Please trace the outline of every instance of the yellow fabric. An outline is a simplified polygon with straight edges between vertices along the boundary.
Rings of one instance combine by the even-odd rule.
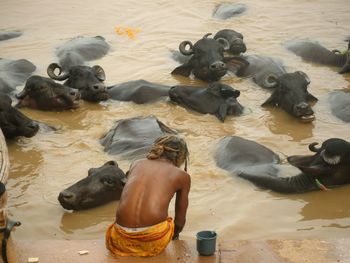
[[[166,220],[143,231],[137,232],[128,232],[121,228],[115,224],[110,225],[107,230],[106,235],[106,246],[113,254],[121,256],[139,256],[144,257],[151,256],[155,256],[161,253],[172,239],[174,232],[174,224],[173,220],[169,216]]]

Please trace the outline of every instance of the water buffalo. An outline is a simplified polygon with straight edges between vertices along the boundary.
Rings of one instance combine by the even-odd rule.
[[[299,71],[292,73],[287,73],[281,76],[277,80],[277,84],[273,91],[272,95],[261,105],[265,107],[273,106],[282,108],[285,111],[295,117],[304,122],[312,122],[315,118],[314,113],[311,107],[308,102],[311,101],[317,101],[317,98],[310,94],[307,90],[310,80],[304,72]]]
[[[16,60],[0,59],[0,91],[8,94],[13,92],[17,86],[22,85],[25,81],[36,69],[35,65],[27,60],[23,59]]]
[[[58,199],[63,208],[70,210],[79,210],[86,209],[98,206],[114,200],[119,200],[125,183],[126,177],[123,171],[119,168],[117,163],[113,161],[110,161],[98,168],[91,168],[88,172],[88,176],[82,179],[59,193]]]
[[[237,100],[240,94],[240,91],[236,90],[231,87],[227,85],[215,82],[209,84],[207,88],[188,86],[175,86],[170,89],[169,94],[170,100],[182,106],[188,108],[203,114],[214,114],[220,121],[224,122],[227,115],[240,115],[243,111],[243,107]]]
[[[296,175],[286,177],[279,174],[279,168],[272,167],[279,161],[274,156],[274,152],[269,153],[269,149],[263,150],[265,147],[256,143],[237,137],[228,137],[224,143],[220,142],[216,155],[216,159],[218,166],[231,172],[233,172],[240,177],[248,180],[260,187],[266,188],[281,193],[298,193],[307,192],[315,190],[323,190],[345,184],[350,183],[350,177],[348,176],[350,171],[350,143],[344,140],[337,138],[332,138],[325,141],[319,149],[315,148],[316,143],[309,144],[309,149],[316,153],[313,155],[298,155],[287,157],[288,163],[299,169]],[[274,169],[265,169],[268,165]],[[265,158],[262,154],[266,154]]]
[[[111,99],[122,101],[131,101],[140,104],[151,102],[153,102],[161,98],[168,97],[168,93],[170,88],[170,86],[163,85],[146,81],[141,79],[141,80],[132,81],[126,82],[112,86],[108,87],[107,91]]]
[[[0,31],[0,41],[6,40],[18,37],[22,35],[22,33],[17,31]]]
[[[345,122],[350,122],[350,92],[336,91],[330,94],[329,101],[331,109],[331,111],[334,115],[340,119]]]
[[[145,155],[149,150],[156,138],[166,134],[176,134],[176,132],[165,125],[154,116],[151,116],[145,117],[137,117],[119,120],[116,123],[108,133],[101,138],[100,143],[104,146],[104,150],[110,154],[118,155],[127,158],[136,159]]]
[[[4,135],[7,139],[13,138],[19,136],[32,137],[39,131],[39,125],[15,108],[11,106],[12,102],[11,98],[6,94],[0,92],[0,127]]]
[[[110,47],[103,37],[99,36],[94,37],[81,37],[75,38],[65,43],[56,49],[56,54],[59,59],[59,63],[53,63],[48,66],[47,72],[49,77],[55,80],[62,81],[66,80],[63,84],[80,91],[82,100],[85,100],[95,102],[107,100],[109,97],[103,82],[105,79],[105,73],[102,67],[96,65],[91,67],[84,64],[88,61],[98,59],[102,57],[108,53]],[[54,74],[56,69],[58,69],[59,73],[58,75]]]
[[[238,15],[241,14],[246,11],[247,7],[245,4],[239,4],[221,3],[223,4],[219,4],[215,9],[213,13],[213,17],[216,18],[220,19],[225,20]]]
[[[238,55],[242,53],[246,52],[247,49],[245,44],[243,40],[243,35],[240,33],[231,29],[224,29],[219,31],[215,34],[214,39],[218,39],[222,38],[226,39],[229,43],[229,52],[234,55]]]
[[[283,61],[277,58],[270,57],[257,55],[248,55],[243,58],[249,63],[245,64],[242,64],[238,67],[234,66],[228,68],[234,72],[239,77],[251,77],[253,81],[261,87],[266,88],[273,88],[276,86],[278,77],[282,76],[283,74],[287,73],[283,64]]]
[[[224,51],[227,51],[229,48],[229,44],[227,40],[223,38],[213,39],[208,37],[211,33],[208,33],[201,39],[197,41],[194,45],[189,41],[184,41],[179,44],[179,49],[182,54],[186,56],[191,56],[188,61],[184,64],[176,68],[172,72],[172,74],[186,76],[190,76],[191,72],[195,75],[194,76],[202,80],[210,82],[213,81],[217,81],[227,73],[227,63],[234,64],[232,65],[246,63],[244,59],[237,57],[224,57]],[[185,48],[189,45],[189,49]]]
[[[80,94],[75,90],[68,87],[55,82],[51,79],[35,75],[30,77],[26,82],[24,89],[19,93],[16,96],[19,101],[16,107],[27,107],[40,110],[59,111],[70,109],[74,109],[79,107],[79,102]]]
[[[324,47],[318,42],[306,41],[292,41],[286,44],[286,48],[302,58],[307,61],[314,62],[321,64],[338,67],[341,68],[339,72],[341,74],[345,73],[350,71],[350,40],[348,44],[348,48],[346,52],[342,53],[337,50],[331,51]]]

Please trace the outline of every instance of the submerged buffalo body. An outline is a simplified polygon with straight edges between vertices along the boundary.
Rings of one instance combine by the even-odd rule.
[[[246,179],[260,187],[283,193],[299,193],[329,188],[350,183],[350,143],[344,140],[337,138],[332,138],[325,141],[318,150],[315,146],[317,143],[310,144],[309,149],[316,153],[313,155],[305,155],[301,156],[297,155],[288,157],[289,164],[298,168],[301,172],[294,176],[284,177],[279,175],[279,169],[275,167],[278,162],[273,152],[261,145],[241,138],[231,137],[224,143],[221,142],[216,154],[216,161],[219,167],[235,173],[240,177]]]
[[[287,73],[283,64],[283,61],[277,58],[263,56],[257,55],[251,55],[243,57],[249,63],[243,64],[238,68],[233,67],[233,70],[238,77],[251,77],[253,81],[261,87],[266,88],[271,88],[275,87],[277,83],[277,79],[284,74]]]
[[[348,44],[348,48],[346,52],[342,53],[337,50],[331,51],[324,47],[320,44],[316,42],[306,41],[293,41],[286,44],[287,49],[291,51],[297,55],[303,58],[304,60],[321,64],[332,66],[339,67],[340,69],[339,73],[342,74],[350,71],[350,40]]]
[[[117,121],[113,128],[99,141],[104,147],[104,151],[114,155],[119,155],[126,158],[133,159],[141,158],[147,153],[154,142],[159,137],[168,134],[176,134],[176,132],[168,127],[153,116],[146,117],[137,117],[128,119],[124,119]]]
[[[59,84],[55,82],[51,79],[38,76],[31,76],[27,81],[25,87],[20,93],[16,95],[19,101],[17,105],[19,107],[29,107],[34,109],[54,111],[60,111],[64,110],[73,109],[79,107],[79,100],[80,96],[78,92],[66,86]]]
[[[315,119],[314,113],[310,105],[309,106],[309,101],[317,101],[317,98],[310,94],[307,90],[310,80],[304,72],[299,71],[292,73],[287,73],[281,76],[277,80],[277,84],[273,91],[272,95],[261,105],[264,107],[269,106],[278,107],[282,108],[286,112],[304,122],[309,122]]]
[[[227,3],[221,3],[223,4],[219,4],[215,9],[213,13],[213,17],[219,19],[225,20],[241,14],[245,12],[247,10],[247,6],[244,4],[237,3],[239,4],[233,3],[235,4]]]
[[[98,206],[114,200],[119,200],[125,183],[126,178],[124,172],[118,167],[117,163],[113,161],[109,161],[99,168],[93,168],[89,169],[87,177],[77,182],[60,193],[58,199],[63,208],[70,210],[79,210],[86,209]]]
[[[247,49],[245,44],[243,40],[243,35],[240,33],[231,29],[224,29],[219,31],[215,34],[214,39],[218,39],[222,38],[227,40],[229,44],[229,47],[228,52],[229,52],[234,55],[238,55],[242,53],[246,52]]]
[[[229,57],[224,57],[224,51],[227,51],[229,48],[229,44],[227,40],[223,38],[212,39],[212,38],[207,37],[211,34],[206,34],[203,38],[199,40],[194,44],[189,41],[184,41],[180,44],[179,49],[182,54],[186,56],[191,56],[187,62],[173,70],[171,73],[177,75],[190,76],[191,72],[195,75],[194,76],[202,80],[210,82],[213,81],[217,81],[227,73],[227,63],[235,64],[238,63],[240,64],[243,63],[241,58]],[[187,50],[187,45],[189,47]]]
[[[0,31],[0,41],[8,40],[9,39],[16,38],[22,35],[22,33],[17,31]]]
[[[155,101],[168,96],[168,91],[169,93],[170,86],[163,85],[149,82],[144,80],[137,80],[135,81],[131,81],[123,83],[108,87],[107,91],[110,98],[114,100],[125,101],[131,101],[140,104],[151,102]]]
[[[19,136],[32,137],[39,131],[39,125],[15,108],[11,106],[12,102],[11,98],[5,94],[0,92],[0,127],[6,139],[7,138],[13,138]]]
[[[16,87],[23,84],[26,80],[36,69],[35,65],[27,60],[23,59],[16,60],[0,59],[0,91],[8,94],[14,91]]]
[[[240,115],[243,111],[243,107],[237,100],[240,94],[240,91],[236,90],[229,86],[221,83],[214,82],[210,84],[208,88],[204,88],[189,86],[175,86],[170,89],[169,94],[171,101],[175,102],[181,106],[188,108],[203,114],[214,114],[220,121],[224,122],[227,115]]]
[[[329,100],[331,111],[335,116],[345,122],[350,122],[350,92],[336,91],[330,94]]]

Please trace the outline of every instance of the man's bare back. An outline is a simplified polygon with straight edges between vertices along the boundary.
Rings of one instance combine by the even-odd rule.
[[[191,182],[189,174],[179,168],[164,158],[154,160],[144,159],[134,162],[129,171],[128,179],[123,191],[116,214],[116,222],[120,225],[125,227],[136,228],[145,227],[157,224],[167,219],[168,215],[168,205],[176,192],[175,213],[175,225],[178,229],[174,232],[181,232],[186,220],[186,213],[188,205],[188,196]]]

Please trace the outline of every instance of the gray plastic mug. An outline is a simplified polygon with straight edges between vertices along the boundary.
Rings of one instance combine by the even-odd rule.
[[[206,256],[210,256],[214,254],[215,253],[216,245],[216,241],[217,235],[215,231],[201,231],[196,234],[197,240],[197,250],[200,255]]]

